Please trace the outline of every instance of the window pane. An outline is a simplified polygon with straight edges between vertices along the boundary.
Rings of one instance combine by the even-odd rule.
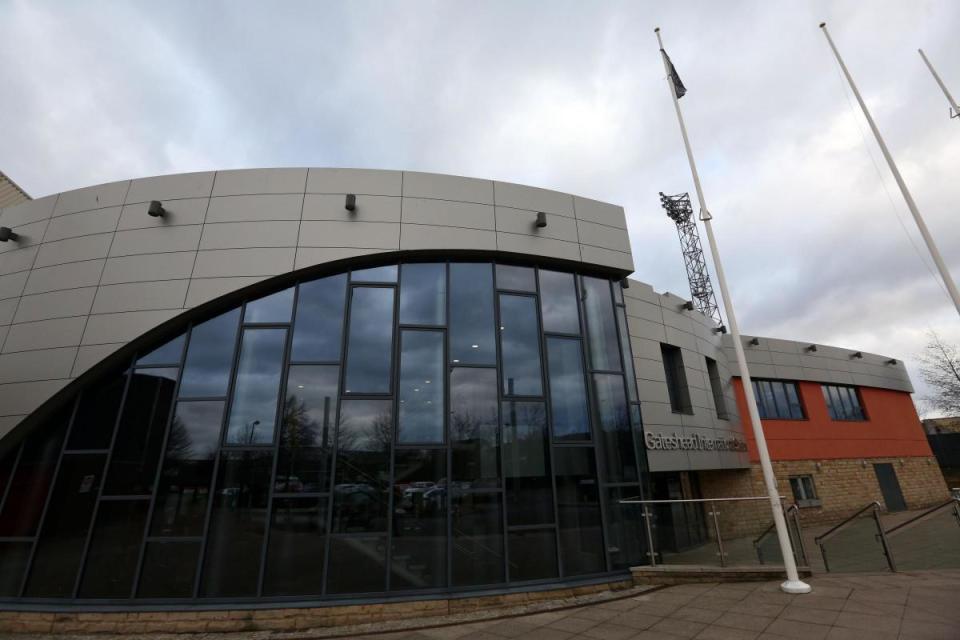
[[[638,478],[635,445],[629,419],[628,408],[624,392],[623,376],[608,374],[594,374],[593,378],[600,435],[601,452],[604,462],[605,482],[636,482]]]
[[[442,443],[444,439],[444,397],[443,332],[437,331],[402,330],[401,336],[398,437],[399,443]]]
[[[89,598],[126,598],[130,597],[141,547],[149,504],[147,500],[129,501],[108,501],[100,503],[85,566],[85,570],[78,597]]]
[[[69,454],[63,456],[31,567],[25,593],[29,597],[72,597],[83,549],[91,523],[91,519],[103,473],[106,454]]]
[[[728,416],[724,394],[724,387],[720,377],[719,370],[716,361],[707,357],[705,360],[707,368],[709,380],[714,401],[717,417],[721,419],[728,419]]]
[[[498,289],[504,289],[521,291],[536,292],[536,287],[534,271],[533,268],[498,264],[496,267],[496,284]]]
[[[446,282],[446,265],[442,263],[425,263],[423,264],[403,264],[401,270],[400,305],[400,323],[407,324],[440,325],[445,324]]]
[[[347,354],[345,393],[390,393],[392,355],[394,290],[390,288],[359,287],[352,289],[352,297]]]
[[[167,440],[165,459],[160,479],[151,526],[151,534],[157,536],[194,536],[202,534],[215,457],[217,452],[223,416],[224,405],[223,401],[195,401],[178,403]]]
[[[774,399],[774,394],[772,386],[769,381],[759,381],[755,383],[759,392],[757,397],[762,398],[763,411],[760,416],[764,418],[773,418],[777,417],[776,408],[776,403]]]
[[[250,302],[246,304],[244,319],[244,323],[290,323],[294,295],[294,288],[290,287],[284,290]]]
[[[554,332],[580,334],[579,314],[577,307],[576,287],[573,274],[541,270],[539,271],[541,310],[543,321],[543,328],[545,332]]]
[[[351,271],[351,281],[356,282],[388,282],[395,283],[397,280],[397,265],[384,265],[386,266],[375,267],[359,270]]]
[[[589,440],[591,436],[585,384],[584,379],[580,340],[549,337],[547,343],[548,367],[553,429],[553,438],[560,440]]]
[[[608,545],[612,567],[616,569],[625,569],[630,567],[648,563],[645,527],[642,516],[642,506],[638,504],[621,504],[620,500],[640,497],[640,487],[619,487],[605,489]]]
[[[561,553],[565,575],[577,575],[599,572],[605,570],[603,542],[594,453],[591,447],[554,447],[554,454]]]
[[[330,561],[327,589],[330,594],[349,593],[383,592],[386,586],[386,535],[381,535],[333,537],[330,542]]]
[[[344,400],[341,404],[341,412],[337,439],[336,483],[334,489],[333,531],[340,533],[387,531],[389,460],[393,431],[392,400]]]
[[[791,417],[797,419],[803,419],[804,415],[797,391],[797,385],[794,383],[785,383],[788,404]]]
[[[543,395],[540,360],[540,335],[538,324],[535,298],[530,297],[500,294],[500,333],[503,379],[503,394],[508,395],[540,396]]]
[[[178,369],[140,369],[133,372],[120,421],[104,488],[104,495],[152,495],[164,436],[174,400]]]
[[[18,596],[32,546],[32,542],[0,542],[0,597],[14,597]]]
[[[450,327],[449,331],[450,355],[453,363],[470,364],[495,364],[496,358],[494,339],[494,315],[492,269],[490,264],[465,264],[455,263],[450,265]]]
[[[446,583],[446,555],[447,521],[445,508],[447,467],[445,449],[427,450],[400,450],[396,452],[394,471],[394,493],[391,586],[392,590],[443,587]]]
[[[200,542],[148,542],[146,548],[137,596],[141,598],[187,598],[193,595],[200,546]]]
[[[660,347],[668,393],[672,412],[692,414],[692,406],[681,349],[675,346],[661,343]]]
[[[231,451],[222,453],[207,541],[201,587],[201,596],[252,596],[256,595],[267,514],[269,487],[273,458],[272,452],[248,451]]]
[[[632,354],[630,346],[630,341],[624,309],[618,307],[616,311],[618,326],[621,338],[620,342],[622,359],[625,366],[624,371],[627,383],[627,390],[630,402],[634,402],[638,401],[636,379]],[[615,283],[614,290],[620,290],[620,286]]]
[[[281,427],[278,467],[274,491],[282,493],[325,492],[329,490],[333,438],[337,407],[339,367],[330,365],[298,365],[290,367],[287,382],[287,391]]]
[[[838,416],[835,408],[833,400],[830,393],[830,387],[826,385],[821,385],[821,389],[824,399],[826,406],[827,406],[829,415],[832,420],[837,420]]]
[[[86,389],[82,393],[66,448],[76,450],[86,450],[109,449],[128,375],[123,374],[112,376],[103,382],[91,388]]]
[[[305,283],[299,285],[297,308],[292,346],[291,359],[295,361],[335,361],[341,358],[341,341],[344,318],[346,275],[341,274]]]
[[[15,472],[11,480],[3,510],[0,514],[0,536],[20,536],[25,537],[34,535],[46,500],[60,452],[73,403],[71,403],[63,410],[54,416],[45,424],[27,437]]]
[[[274,439],[284,351],[287,333],[286,329],[245,329],[243,335],[226,440],[227,444],[246,445],[272,443]]]
[[[557,544],[556,533],[553,528],[546,529],[514,531],[509,533],[510,581],[534,580],[558,577],[557,558]]]
[[[504,582],[503,524],[499,493],[465,493],[455,490],[451,501],[453,538],[452,573],[454,586],[483,585]]]
[[[554,523],[554,512],[552,482],[549,459],[549,446],[544,403],[532,402],[504,402],[502,411],[503,429],[503,462],[506,487],[507,521],[509,526],[547,524]]]
[[[591,277],[583,277],[583,297],[586,316],[592,368],[598,370],[620,371],[620,350],[617,338],[617,332],[610,289],[610,281]]]
[[[230,373],[232,365],[236,334],[240,313],[240,309],[235,309],[194,327],[191,332],[179,394],[181,398],[188,397],[221,397],[227,394]]]
[[[450,407],[451,415],[450,428],[453,462],[452,476],[454,480],[475,487],[499,487],[498,458],[498,408],[496,369],[466,368],[454,368],[450,374]]]
[[[328,499],[324,497],[315,498],[290,498],[274,499],[270,525],[269,544],[263,589],[264,595],[318,595],[322,593],[327,521],[327,509]]]
[[[778,417],[785,418],[792,418],[786,396],[786,391],[784,383],[780,382],[773,382],[771,385],[773,389],[774,400],[776,407],[776,413]]]
[[[183,349],[185,341],[185,334],[181,334],[172,340],[143,356],[136,362],[136,366],[174,365],[179,366],[182,356]]]

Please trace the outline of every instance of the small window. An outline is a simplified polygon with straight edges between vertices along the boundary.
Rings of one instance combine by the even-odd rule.
[[[675,346],[664,344],[660,345],[669,397],[672,410],[679,413],[693,414],[688,385],[683,364],[681,349]]]
[[[822,385],[822,391],[832,420],[841,421],[865,421],[866,417],[860,400],[858,391],[855,387],[831,385]]]
[[[802,475],[800,476],[790,476],[789,480],[794,499],[796,503],[799,507],[807,507],[820,506],[821,503],[817,495],[812,475]]]
[[[762,419],[787,419],[802,420],[806,418],[800,400],[799,389],[795,382],[772,380],[753,380],[753,386],[759,412]]]
[[[705,357],[706,365],[715,406],[716,412],[719,419],[727,420],[729,417],[724,396],[723,384],[721,380],[716,361],[708,357]]]

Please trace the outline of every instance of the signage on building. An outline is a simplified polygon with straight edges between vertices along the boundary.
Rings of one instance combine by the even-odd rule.
[[[669,433],[645,432],[644,439],[647,450],[667,450],[702,451],[734,451],[747,452],[747,444],[743,439],[735,437],[707,437],[697,434],[683,435],[677,432]]]

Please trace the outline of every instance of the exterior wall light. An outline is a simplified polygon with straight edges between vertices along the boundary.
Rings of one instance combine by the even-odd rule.
[[[161,201],[154,200],[150,202],[148,209],[148,214],[152,217],[164,217],[166,211],[162,205]]]
[[[8,227],[0,227],[0,242],[6,242],[10,240],[14,240],[15,241],[19,239],[19,235],[14,232],[13,230]]]
[[[718,327],[713,329],[713,333],[718,334],[725,334],[727,333],[727,329],[725,325],[721,325]]]
[[[356,194],[346,194],[345,201],[345,209],[352,213],[356,211]]]
[[[623,278],[620,282],[622,290],[623,289],[628,289],[629,287],[629,282],[628,278]]]
[[[759,346],[760,343],[759,338],[755,337],[750,340],[748,344],[752,346]]]
[[[807,352],[817,352],[817,345],[813,344],[812,344],[803,349]]]
[[[864,357],[863,356],[862,352],[858,351],[850,355],[851,360],[852,359],[861,359]]]
[[[538,228],[543,228],[547,226],[546,212],[537,212],[536,220],[535,225]]]
[[[687,301],[682,305],[681,304],[680,309],[683,310],[691,311],[695,308],[692,301]]]
[[[891,365],[896,365],[898,364],[898,360],[896,359],[890,359],[886,361],[886,364]]]

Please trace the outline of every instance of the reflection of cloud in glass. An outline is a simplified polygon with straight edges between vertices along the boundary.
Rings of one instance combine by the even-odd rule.
[[[443,376],[443,332],[404,330],[401,336],[398,436],[399,442],[412,443],[438,443],[443,441]]]
[[[534,275],[534,271],[532,268],[498,264],[496,267],[496,285],[498,289],[506,289],[510,290],[534,292],[536,289]]]
[[[392,352],[394,292],[393,288],[357,287],[352,290],[345,384],[345,393],[389,393],[390,387]]]
[[[541,310],[543,321],[543,330],[547,332],[554,332],[580,334],[580,328],[574,275],[567,273],[539,270]]]
[[[500,330],[503,384],[503,394],[538,396],[542,395],[542,387],[540,361],[540,335],[537,323],[535,298],[523,296],[500,294]]]
[[[185,338],[185,334],[182,334],[143,356],[136,362],[136,366],[179,365],[182,355]]]
[[[587,320],[588,335],[592,365],[593,370],[621,371],[619,347],[611,297],[610,281],[592,277],[583,277],[585,313]]]
[[[426,263],[422,264],[403,264],[401,270],[400,305],[400,322],[406,324],[443,325],[445,318],[446,266],[442,263]]]
[[[291,357],[292,361],[335,361],[341,358],[341,341],[345,301],[346,273],[299,284],[299,288]]]
[[[167,445],[167,456],[174,459],[185,460],[213,460],[218,448],[224,408],[223,401],[192,401],[178,403]]]
[[[192,328],[180,390],[180,397],[217,397],[226,395],[240,313],[240,309],[234,309]]]
[[[385,282],[395,283],[397,279],[397,265],[384,265],[386,266],[374,267],[351,272],[351,282]]]
[[[243,336],[229,421],[227,444],[256,444],[273,442],[278,399],[280,389],[281,371],[286,335],[286,329],[245,329]]]
[[[289,323],[291,315],[294,288],[290,287],[281,291],[248,303],[245,309],[244,323]]]
[[[449,328],[450,358],[463,364],[495,364],[494,324],[492,268],[490,264],[474,264],[452,263],[450,267],[450,315]]]
[[[555,437],[565,439],[577,439],[584,440],[590,438],[590,427],[582,363],[580,341],[575,338],[547,338],[547,345],[553,429]]]

